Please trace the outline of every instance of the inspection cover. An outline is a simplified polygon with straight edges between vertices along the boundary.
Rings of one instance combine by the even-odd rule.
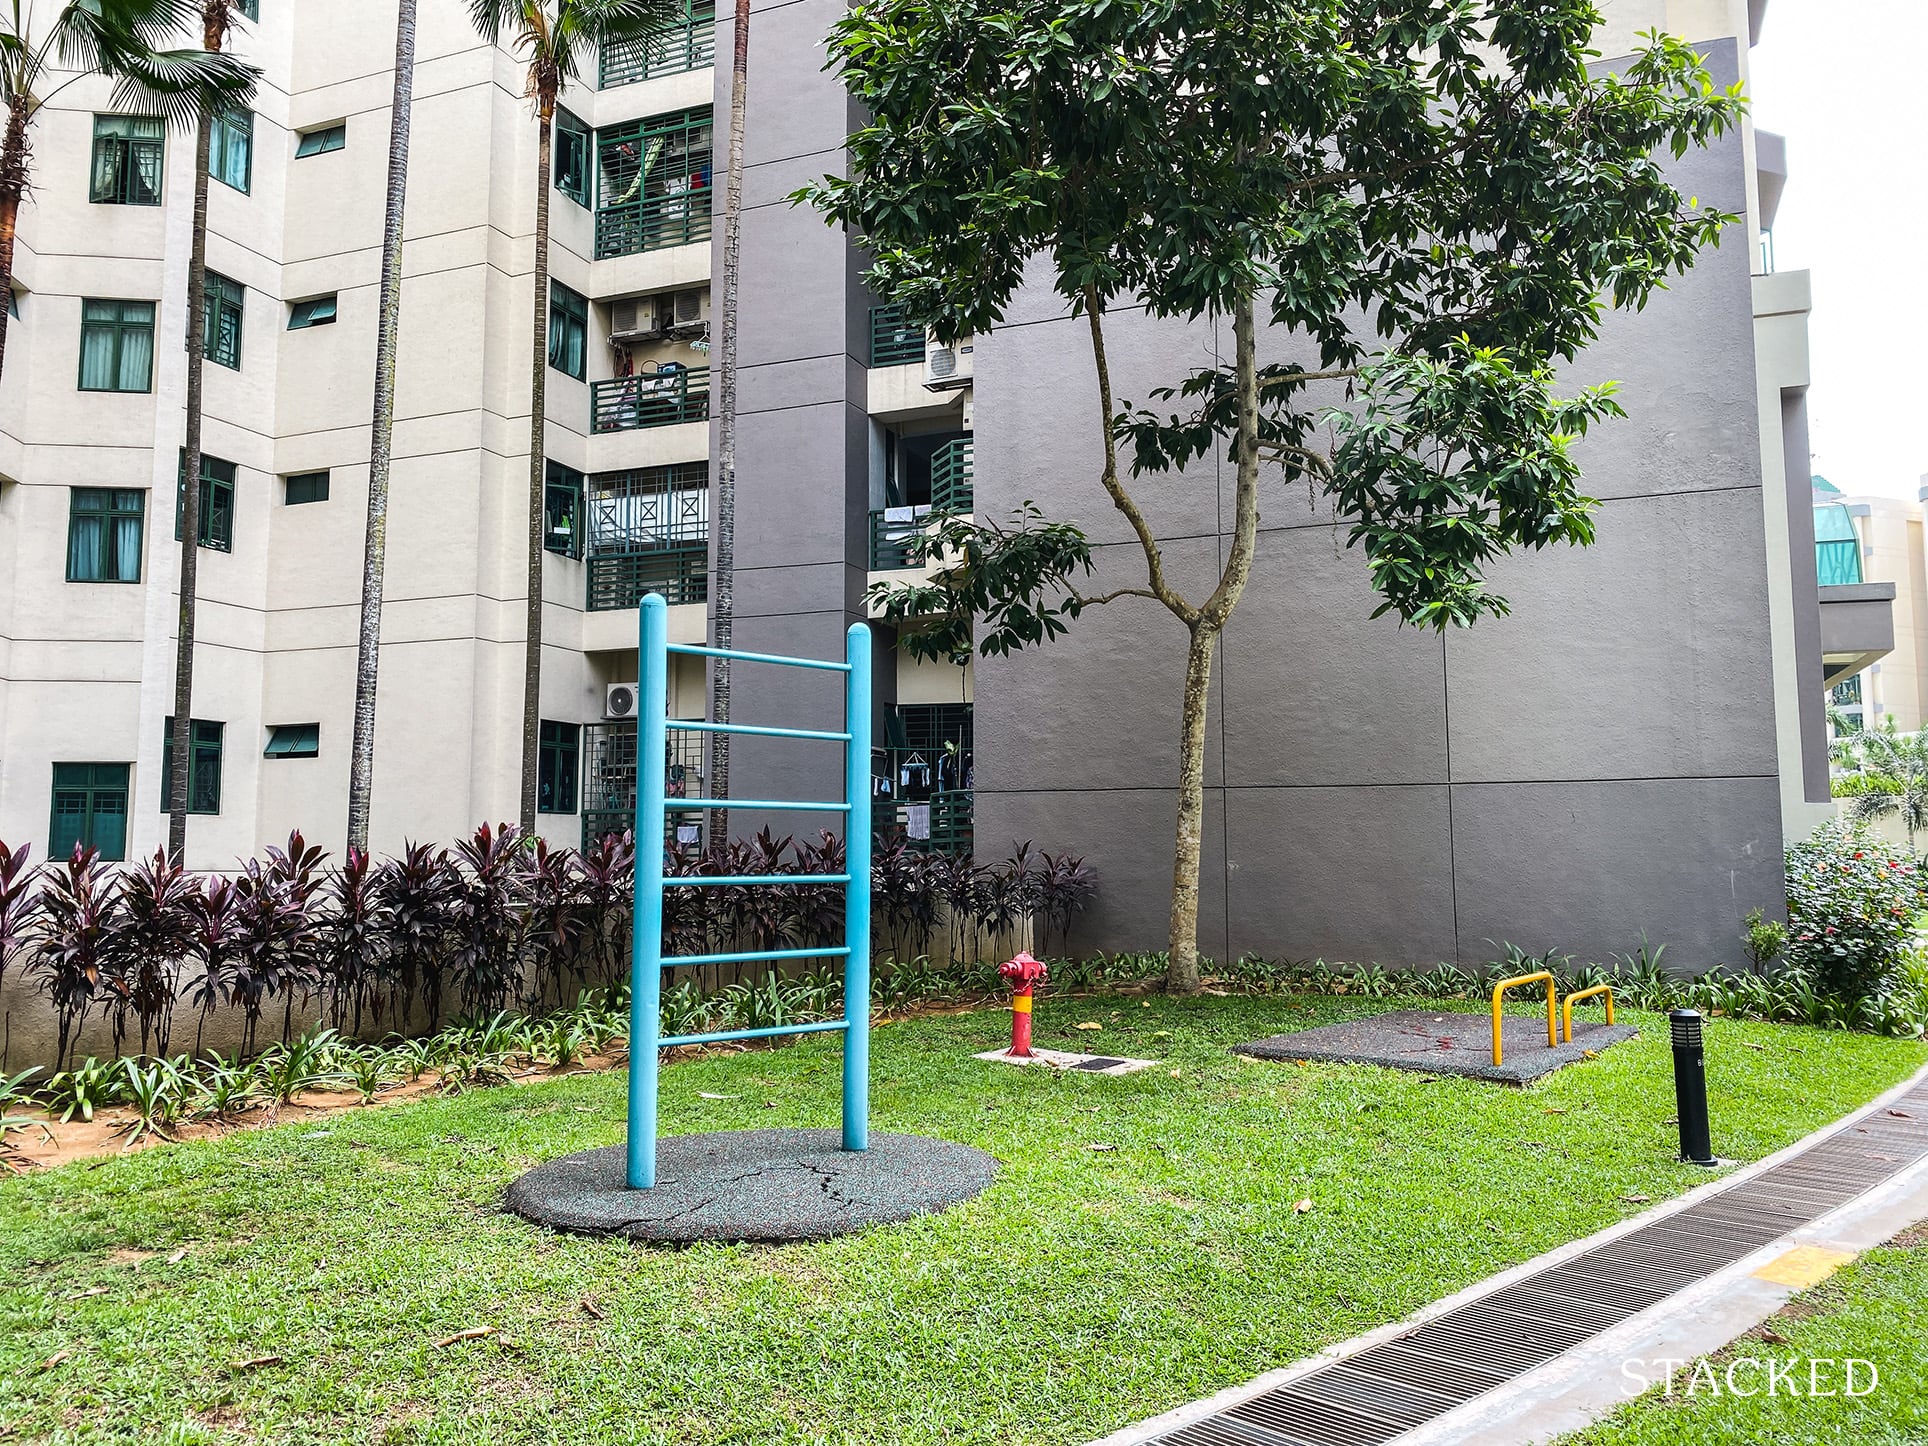
[[[1022,1065],[1046,1065],[1060,1070],[1109,1075],[1124,1075],[1155,1067],[1160,1061],[1122,1057],[1100,1056],[1054,1050],[1035,1046],[1028,1057],[1013,1056],[1008,1050],[992,1050],[973,1056],[980,1060]]]
[[[1502,1065],[1493,1065],[1490,1014],[1443,1011],[1409,1010],[1371,1016],[1236,1045],[1233,1052],[1262,1059],[1370,1064],[1437,1075],[1454,1075],[1522,1085],[1637,1034],[1631,1026],[1610,1026],[1573,1019],[1573,1040],[1549,1048],[1544,1016],[1505,1015],[1502,1024]]]

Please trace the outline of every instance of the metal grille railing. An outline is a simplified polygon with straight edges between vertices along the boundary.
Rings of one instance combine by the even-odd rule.
[[[922,328],[913,327],[906,322],[904,308],[898,305],[887,305],[870,308],[870,367],[877,368],[922,363],[925,356],[925,334]]]
[[[688,5],[683,19],[644,39],[603,46],[600,56],[599,89],[606,89],[713,65],[715,41],[715,5],[710,2]]]
[[[596,218],[596,259],[603,259],[707,241],[711,234],[710,192],[706,187],[687,192],[649,197],[600,209]]]
[[[973,512],[973,465],[974,443],[972,438],[964,437],[947,443],[935,453],[932,461],[931,484],[932,510],[939,512],[967,514]]]
[[[661,593],[671,605],[703,603],[708,599],[707,548],[705,544],[693,547],[594,553],[588,558],[586,607],[590,612],[635,608],[649,592]]]
[[[708,367],[613,378],[591,384],[591,432],[597,434],[707,420],[709,416],[710,376]]]
[[[913,847],[954,856],[971,856],[974,851],[973,795],[971,790],[953,790],[935,794],[928,800],[915,802],[880,798],[872,803],[872,831],[887,838],[902,838]]]
[[[874,571],[898,570],[922,566],[923,540],[929,528],[929,508],[917,507],[879,510],[870,512],[869,568]]]
[[[619,836],[635,827],[635,811],[637,726],[633,719],[586,725],[583,731],[583,845],[588,848],[607,835]],[[706,748],[702,735],[673,733],[668,737],[665,764],[666,795],[670,798],[704,796],[704,767]],[[665,826],[665,842],[686,855],[700,850],[700,809],[675,810],[674,806]]]

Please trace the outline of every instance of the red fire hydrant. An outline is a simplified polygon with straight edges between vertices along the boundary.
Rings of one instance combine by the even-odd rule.
[[[1048,968],[1044,962],[1036,959],[1027,952],[1021,952],[999,966],[1000,975],[1011,982],[1014,992],[1012,1004],[1012,1043],[1009,1056],[1020,1058],[1031,1058],[1033,986],[1048,979]]]

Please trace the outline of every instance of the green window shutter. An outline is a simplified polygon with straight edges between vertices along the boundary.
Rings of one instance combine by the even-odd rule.
[[[49,858],[57,860],[69,857],[77,846],[93,847],[104,861],[123,861],[125,853],[130,764],[57,763],[53,764]]]
[[[577,810],[581,728],[578,724],[543,720],[539,729],[538,813],[574,814]]]
[[[344,149],[346,140],[346,124],[342,123],[303,133],[300,137],[295,155],[297,160]]]
[[[546,550],[572,558],[582,556],[582,504],[584,488],[584,474],[552,460],[547,463],[545,487],[545,520],[543,544]]]
[[[154,344],[155,306],[153,302],[85,299],[83,307],[78,388],[83,391],[145,392],[151,391]]]
[[[571,200],[586,208],[589,204],[590,186],[589,174],[592,145],[592,133],[586,125],[566,110],[558,109],[555,120],[552,168],[555,188]]]
[[[66,580],[70,582],[139,582],[143,537],[145,492],[134,489],[71,488]]]
[[[165,126],[158,117],[98,115],[94,116],[94,145],[89,197],[92,203],[155,206],[161,205],[165,150]]]
[[[188,810],[192,814],[214,815],[220,812],[221,783],[224,723],[196,719],[191,721],[189,741],[190,760]],[[172,738],[173,720],[171,716],[163,721],[160,810],[168,812],[172,778]]]
[[[588,303],[586,298],[552,278],[549,338],[549,365],[580,381],[586,377]]]
[[[291,310],[288,330],[295,330],[334,324],[337,319],[338,300],[335,295],[295,303]]]
[[[200,509],[198,545],[232,553],[235,494],[238,471],[236,464],[204,453],[202,461]],[[175,539],[180,541],[185,500],[185,453],[183,449],[177,469],[177,482]]]
[[[264,757],[281,759],[298,758],[312,758],[318,756],[319,723],[275,725],[270,728],[270,737],[264,752]]]
[[[250,191],[254,121],[253,112],[241,109],[231,109],[216,115],[211,129],[209,171],[210,177],[244,193]]]
[[[245,296],[245,288],[238,283],[210,270],[206,274],[205,354],[207,360],[238,371],[241,365]]]
[[[330,489],[330,473],[326,471],[289,475],[285,483],[285,505],[296,505],[328,501]]]

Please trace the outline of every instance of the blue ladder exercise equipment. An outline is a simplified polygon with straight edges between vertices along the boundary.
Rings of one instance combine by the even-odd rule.
[[[845,661],[807,659],[667,643],[667,602],[653,592],[640,603],[640,708],[638,726],[626,1180],[629,1189],[651,1189],[656,1181],[659,1050],[672,1046],[831,1031],[844,1033],[843,1148],[855,1152],[867,1149],[871,836],[868,817],[871,740],[871,637],[865,624],[848,628]],[[842,743],[844,747],[844,798],[840,801],[789,801],[677,798],[675,808],[812,811],[844,814],[846,871],[833,875],[781,876],[784,883],[842,885],[845,895],[845,935],[843,947],[741,952],[663,958],[662,949],[663,892],[666,887],[712,887],[769,884],[769,876],[665,876],[663,839],[667,808],[664,769],[669,728]],[[845,1016],[839,1021],[661,1038],[659,1034],[663,968],[827,956],[844,958]],[[842,732],[667,719],[669,654],[845,673],[845,726]]]

